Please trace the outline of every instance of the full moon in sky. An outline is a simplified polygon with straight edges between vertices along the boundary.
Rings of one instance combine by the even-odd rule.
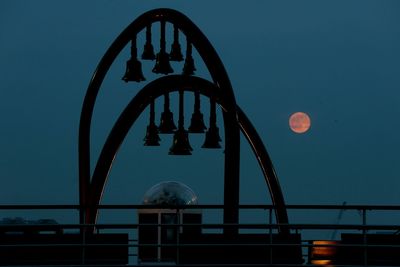
[[[292,114],[289,119],[289,124],[290,128],[293,132],[301,134],[302,133],[304,133],[308,131],[311,125],[311,121],[309,116],[306,113],[302,112],[297,112],[293,114]]]

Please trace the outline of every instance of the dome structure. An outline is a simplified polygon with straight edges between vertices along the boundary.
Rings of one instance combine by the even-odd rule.
[[[145,194],[143,200],[143,205],[164,205],[168,206],[179,205],[194,205],[198,204],[198,199],[195,193],[189,187],[182,183],[174,181],[165,181],[167,182],[162,182],[155,185],[148,190]]]

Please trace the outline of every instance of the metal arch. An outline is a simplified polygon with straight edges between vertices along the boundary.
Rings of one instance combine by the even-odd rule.
[[[223,114],[226,131],[225,138],[225,154],[224,203],[226,207],[224,211],[224,223],[238,223],[239,185],[240,138],[240,131],[237,124],[236,103],[232,87],[225,69],[218,55],[213,47],[206,37],[192,21],[180,12],[170,9],[156,9],[144,13],[131,23],[115,40],[106,52],[100,61],[93,75],[88,87],[84,100],[81,113],[79,129],[79,141],[78,145],[79,167],[79,196],[80,206],[87,208],[88,200],[91,191],[90,181],[91,177],[90,164],[90,131],[91,123],[95,102],[102,83],[108,71],[115,59],[132,38],[149,24],[158,21],[163,20],[177,25],[186,36],[187,36],[202,58],[209,71],[214,83],[224,96],[226,100],[226,108]],[[80,223],[87,221],[84,217],[89,210],[80,212]]]
[[[95,224],[97,215],[97,206],[100,202],[105,185],[114,160],[120,146],[124,140],[130,129],[140,115],[152,100],[168,92],[178,91],[181,87],[188,91],[199,90],[201,94],[215,98],[216,102],[221,105],[222,109],[226,110],[226,100],[214,84],[202,78],[190,76],[172,75],[157,79],[147,85],[134,97],[121,114],[117,120],[108,137],[102,150],[93,175],[92,184],[93,192],[91,204],[93,208],[90,215],[90,224]],[[273,203],[275,207],[275,212],[277,223],[283,225],[288,223],[288,218],[285,204],[282,192],[272,163],[259,135],[243,111],[237,106],[238,114],[238,123],[241,129],[251,146],[263,172],[265,180],[268,186]],[[288,231],[285,226],[280,226],[280,232]]]
[[[273,205],[275,206],[275,212],[277,223],[283,225],[278,228],[283,232],[287,231],[287,229],[284,225],[289,223],[288,218],[286,206],[284,199],[283,193],[280,186],[279,181],[277,176],[273,165],[268,153],[263,143],[261,138],[251,122],[241,108],[237,105],[238,122],[241,130],[244,135],[252,148],[253,151],[261,168],[266,182],[268,186]]]

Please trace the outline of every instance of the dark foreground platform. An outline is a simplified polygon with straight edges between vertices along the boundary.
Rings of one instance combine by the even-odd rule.
[[[83,238],[80,234],[54,234],[4,234],[0,235],[0,266],[15,265],[70,265],[93,264],[97,265],[102,264],[128,264],[128,234],[94,234],[88,235]]]

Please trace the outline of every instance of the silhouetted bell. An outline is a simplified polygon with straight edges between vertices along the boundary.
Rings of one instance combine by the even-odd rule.
[[[174,40],[171,46],[170,56],[170,60],[173,61],[181,61],[183,60],[183,56],[181,51],[181,47],[179,43],[179,30],[177,26],[178,25],[174,25]]]
[[[183,56],[181,51],[181,47],[179,43],[178,42],[174,42],[171,46],[170,56],[170,60],[173,61],[181,61],[183,60]]]
[[[156,63],[152,71],[155,73],[160,74],[165,74],[165,75],[173,72],[173,70],[170,64],[169,59],[169,54],[162,50],[157,54]]]
[[[192,114],[191,123],[191,124],[188,129],[190,133],[204,133],[204,130],[208,128],[204,125],[203,114],[200,112],[195,112]]]
[[[202,148],[209,148],[214,149],[221,148],[220,144],[218,143],[222,140],[221,139],[219,135],[219,129],[217,126],[213,125],[212,124],[206,133],[206,136],[204,144],[203,143]]]
[[[154,50],[151,39],[151,24],[150,24],[146,26],[146,41],[144,47],[144,49],[142,55],[142,59],[147,60],[154,60],[155,58]]]
[[[173,143],[169,151],[169,155],[191,155],[191,151],[193,150],[189,142],[188,133],[187,131],[182,128],[180,128],[174,133],[173,142]]]
[[[144,142],[144,146],[157,146],[161,145],[159,143],[160,139],[158,133],[158,129],[156,125],[152,123],[147,126],[147,128],[146,135],[144,139],[145,143]]]
[[[173,114],[171,111],[167,110],[168,111],[163,111],[161,114],[161,119],[159,127],[159,132],[163,134],[173,133],[177,128],[174,122],[173,118]]]
[[[199,91],[195,91],[194,93],[195,97],[194,106],[194,111],[192,115],[191,122],[191,124],[189,128],[189,132],[192,133],[204,133],[204,131],[206,128],[205,123],[204,125],[203,114],[201,113],[200,106],[200,95]]]
[[[145,81],[145,77],[143,75],[141,64],[142,63],[135,58],[132,58],[128,60],[126,64],[126,70],[125,74],[122,79],[123,80],[126,82],[131,81],[137,81],[135,82]]]
[[[154,49],[152,44],[148,42],[146,42],[144,46],[144,49],[141,58],[144,60],[154,60],[155,58]]]
[[[191,56],[186,56],[184,65],[182,73],[184,75],[193,75],[196,70],[194,63],[193,57]]]

